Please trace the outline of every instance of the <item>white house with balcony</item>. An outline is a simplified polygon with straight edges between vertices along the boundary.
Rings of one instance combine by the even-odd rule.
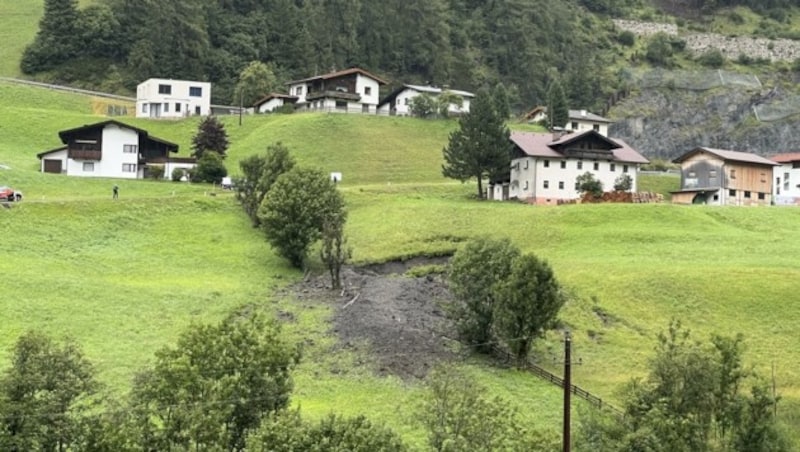
[[[490,182],[487,192],[487,198],[499,201],[517,199],[534,204],[553,205],[576,200],[581,196],[577,186],[577,177],[587,172],[591,173],[602,183],[605,190],[610,191],[618,180],[626,175],[631,178],[631,192],[637,192],[639,166],[650,162],[621,139],[609,138],[594,130],[588,130],[580,133],[548,133],[512,132],[510,137],[514,147],[510,170],[507,177]]]
[[[379,100],[379,90],[381,85],[386,85],[386,81],[360,68],[352,68],[344,70],[288,82],[289,96],[297,98],[295,105],[298,110],[311,110],[316,111],[375,114]]]
[[[772,194],[776,205],[800,205],[800,152],[775,155],[769,159],[777,164],[773,169],[773,189]]]
[[[137,87],[136,117],[142,118],[175,119],[191,116],[208,116],[211,112],[211,83],[205,82],[152,78],[140,83]]]
[[[195,158],[183,157],[175,157],[170,154],[178,153],[178,145],[148,134],[146,130],[138,128],[113,120],[101,122],[61,131],[58,134],[63,146],[37,154],[42,172],[82,177],[102,177],[132,179],[146,178],[148,171],[157,166],[163,169],[164,178],[169,178],[176,167],[186,170],[194,167],[196,163]]]
[[[460,103],[450,103],[448,106],[448,112],[452,115],[458,115],[470,112],[471,100],[476,96],[470,92],[437,87],[405,84],[400,87],[387,96],[378,106],[378,113],[385,115],[394,115],[403,116],[412,115],[411,110],[412,100],[423,93],[435,98],[440,96],[444,92],[452,94],[456,96],[460,99]]]

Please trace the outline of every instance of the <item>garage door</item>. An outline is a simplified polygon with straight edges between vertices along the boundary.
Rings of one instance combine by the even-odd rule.
[[[62,173],[62,161],[53,159],[44,159],[44,172],[49,173]]]

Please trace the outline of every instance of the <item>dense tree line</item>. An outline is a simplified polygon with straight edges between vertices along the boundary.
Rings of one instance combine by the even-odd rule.
[[[546,102],[546,89],[554,74],[565,76],[565,86],[590,86],[568,93],[573,108],[587,108],[604,99],[602,89],[614,90],[612,78],[606,71],[608,50],[612,45],[610,28],[590,16],[584,5],[588,0],[255,0],[101,0],[91,7],[78,9],[77,0],[46,0],[39,33],[23,54],[22,71],[53,81],[116,90],[132,90],[140,81],[152,77],[200,79],[214,82],[213,102],[236,103],[236,85],[240,75],[252,62],[266,63],[279,82],[354,66],[363,67],[398,83],[428,83],[474,90],[504,82],[512,104],[519,109]]]

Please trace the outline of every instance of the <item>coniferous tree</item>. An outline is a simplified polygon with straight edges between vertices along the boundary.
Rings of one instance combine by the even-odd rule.
[[[39,30],[33,42],[25,50],[21,62],[22,71],[29,74],[48,70],[66,61],[75,56],[78,50],[78,40],[81,36],[79,32],[80,17],[77,0],[44,0],[44,13],[39,24]]]
[[[199,158],[207,151],[215,152],[224,158],[229,145],[228,135],[223,123],[214,116],[208,116],[199,124],[197,133],[193,138],[192,143],[193,155]]]
[[[560,82],[557,79],[552,81],[547,93],[548,103],[548,121],[551,128],[561,128],[566,126],[569,121],[569,108],[567,103],[567,99],[562,86]]]
[[[512,147],[510,139],[510,133],[503,119],[497,115],[491,97],[486,90],[480,90],[471,104],[470,112],[462,116],[459,121],[459,129],[451,133],[448,144],[443,151],[444,162],[443,169],[443,175],[464,182],[474,177],[477,181],[478,198],[483,198],[483,179],[488,178],[493,179],[505,175],[509,170],[510,158]]]

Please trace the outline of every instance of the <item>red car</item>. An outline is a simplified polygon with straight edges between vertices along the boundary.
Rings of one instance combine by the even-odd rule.
[[[13,202],[17,202],[21,201],[23,196],[21,192],[6,186],[0,186],[0,201]]]

